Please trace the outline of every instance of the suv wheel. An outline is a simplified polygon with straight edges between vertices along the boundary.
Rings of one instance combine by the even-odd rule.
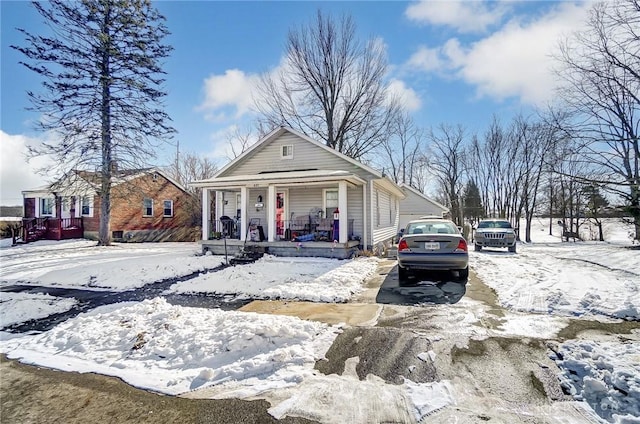
[[[516,250],[516,245],[514,244],[513,246],[509,246],[508,248],[509,252],[514,253],[516,253],[517,249]]]
[[[474,246],[474,250],[476,251],[480,251],[482,250],[482,246],[476,243]]]

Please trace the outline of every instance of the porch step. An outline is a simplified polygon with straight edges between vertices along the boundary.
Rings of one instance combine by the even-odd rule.
[[[240,251],[229,261],[232,265],[252,263],[263,257],[266,251],[264,247],[256,246],[246,246]]]

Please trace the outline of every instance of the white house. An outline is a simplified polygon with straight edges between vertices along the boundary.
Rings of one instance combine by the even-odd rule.
[[[203,188],[202,251],[222,252],[223,244],[234,249],[247,243],[263,246],[270,253],[278,255],[348,257],[359,249],[380,251],[389,245],[397,231],[400,217],[400,202],[405,196],[401,188],[381,173],[314,140],[290,128],[280,126],[220,170],[213,178],[192,182],[191,186]]]
[[[449,208],[429,198],[418,190],[403,183],[400,186],[406,197],[400,201],[400,208],[399,229],[404,228],[409,221],[425,216],[443,216],[449,212]]]

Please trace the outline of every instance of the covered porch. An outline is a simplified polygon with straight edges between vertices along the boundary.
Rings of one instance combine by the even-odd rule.
[[[307,170],[286,172],[266,172],[255,175],[243,175],[215,178],[193,184],[202,188],[203,217],[202,224],[202,250],[223,255],[226,246],[227,253],[233,254],[246,245],[257,247],[268,253],[281,256],[314,256],[344,258],[352,256],[362,245],[366,245],[366,224],[367,214],[364,208],[366,201],[366,181],[357,175],[344,171]]]

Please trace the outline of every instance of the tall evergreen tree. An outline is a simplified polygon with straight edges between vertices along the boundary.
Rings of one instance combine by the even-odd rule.
[[[485,216],[485,212],[481,200],[480,191],[474,180],[470,180],[465,187],[463,194],[463,206],[464,216],[470,218],[474,221],[477,221]]]
[[[55,134],[54,142],[42,144],[30,152],[33,156],[50,155],[60,167],[49,174],[64,172],[74,169],[100,170],[100,208],[99,245],[110,245],[110,218],[111,186],[116,169],[124,170],[145,167],[154,156],[159,143],[169,138],[175,130],[169,124],[170,119],[163,109],[162,101],[166,94],[162,87],[164,82],[161,61],[170,54],[172,47],[162,42],[168,31],[164,23],[165,19],[151,4],[150,0],[85,0],[74,2],[52,0],[48,2],[32,3],[50,29],[46,34],[37,35],[18,28],[25,37],[25,46],[10,46],[26,55],[27,60],[21,64],[42,77],[42,90],[28,92],[32,110],[42,114],[36,125],[38,129]]]

